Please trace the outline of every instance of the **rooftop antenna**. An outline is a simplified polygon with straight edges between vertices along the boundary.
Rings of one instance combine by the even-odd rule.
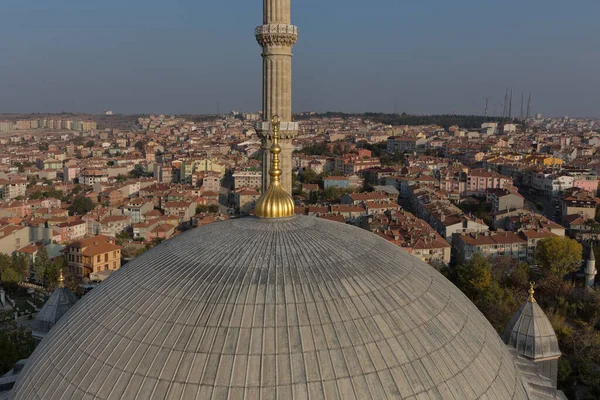
[[[494,104],[494,110],[493,115],[495,119],[496,116],[496,106],[498,105]]]

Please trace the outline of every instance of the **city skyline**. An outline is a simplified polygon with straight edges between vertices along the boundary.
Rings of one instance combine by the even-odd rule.
[[[532,112],[555,116],[598,117],[599,85],[594,74],[600,55],[594,48],[594,39],[600,32],[593,19],[600,6],[590,1],[581,2],[578,9],[555,1],[534,4],[504,3],[502,9],[470,1],[453,4],[433,2],[428,5],[382,1],[368,8],[356,1],[320,3],[310,0],[294,5],[293,24],[300,26],[300,38],[294,50],[293,111],[402,112],[421,114],[482,114],[487,96],[489,115],[500,115],[506,86],[513,86],[513,116],[519,116],[521,92],[534,94]],[[71,1],[56,2],[52,8],[12,0],[5,8],[13,16],[0,29],[2,35],[13,39],[0,44],[0,50],[11,56],[0,60],[0,112],[54,112],[69,111],[99,113],[106,109],[121,113],[207,114],[232,110],[253,111],[260,109],[260,58],[251,32],[261,18],[255,3],[235,1],[224,4],[199,5],[185,0],[164,10],[158,2],[132,2],[124,6],[110,0],[92,7]]]

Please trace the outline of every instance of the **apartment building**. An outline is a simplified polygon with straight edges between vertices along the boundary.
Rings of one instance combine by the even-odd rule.
[[[141,198],[134,198],[128,200],[126,204],[124,205],[123,210],[124,215],[129,216],[132,224],[136,224],[143,221],[145,219],[144,216],[145,213],[153,210],[154,206],[153,202],[147,199]]]
[[[103,183],[108,182],[108,173],[104,171],[96,170],[86,170],[80,172],[79,180],[82,185],[92,186],[97,183]]]
[[[253,212],[256,202],[260,196],[260,194],[257,190],[249,188],[241,188],[235,192],[235,205],[238,210],[243,213],[248,213]]]
[[[515,191],[509,191],[505,189],[488,189],[486,192],[486,196],[488,201],[492,206],[492,212],[496,212],[511,209],[520,209],[524,207],[524,199],[522,195]]]
[[[486,257],[510,257],[521,262],[530,262],[534,258],[537,247],[540,241],[546,238],[555,237],[556,235],[548,230],[540,229],[527,229],[516,232],[511,232],[507,231],[501,232],[471,233],[455,234],[453,240],[453,247],[455,251],[457,261],[462,263],[467,262],[473,257],[473,255],[478,253]]]
[[[179,223],[182,224],[187,224],[191,223],[191,219],[195,214],[196,206],[196,202],[176,201],[172,201],[164,203],[164,210],[166,216],[174,216],[178,217]]]
[[[400,152],[414,152],[420,149],[424,149],[427,143],[427,139],[423,137],[402,137],[392,136],[387,139],[387,151],[391,153]]]
[[[78,220],[76,221],[67,222],[56,225],[60,230],[61,242],[65,243],[81,239],[85,237],[87,233],[87,222],[83,220]]]
[[[235,191],[241,188],[256,188],[260,189],[262,186],[262,172],[258,171],[240,171],[233,174]]]
[[[564,191],[561,201],[561,211],[563,218],[573,215],[579,215],[587,219],[594,219],[596,214],[596,209],[600,203],[600,199],[595,197],[594,193],[578,189]]]
[[[104,271],[113,271],[119,269],[121,265],[121,247],[113,243],[108,237],[100,235],[88,238],[69,244],[63,251],[67,265],[70,271],[80,278],[89,277],[90,273]]]
[[[511,187],[513,183],[512,178],[493,172],[490,172],[482,169],[474,169],[467,174],[466,183],[466,195],[475,195],[484,196],[487,189],[499,189]]]
[[[30,237],[29,228],[19,225],[5,225],[0,227],[0,253],[9,254],[9,255],[18,250],[26,245],[30,243]]]
[[[25,197],[26,195],[27,182],[25,179],[21,180],[17,179],[0,179],[0,193],[3,199],[7,200],[14,199],[18,197]]]

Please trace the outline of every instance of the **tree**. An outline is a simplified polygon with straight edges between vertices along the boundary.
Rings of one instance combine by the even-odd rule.
[[[53,288],[57,286],[60,270],[62,269],[64,270],[64,258],[58,258],[50,264],[46,271],[46,278],[49,288]]]
[[[456,271],[459,286],[461,289],[469,294],[477,294],[487,289],[490,285],[492,279],[490,262],[482,255],[477,252],[467,263],[457,266]]]
[[[373,192],[375,189],[371,183],[366,181],[365,181],[362,188],[360,190],[361,193],[369,192]]]
[[[2,272],[0,276],[0,280],[5,283],[13,283],[15,284],[21,281],[22,279],[19,273],[20,272],[15,271],[12,267],[6,267]]]
[[[90,148],[94,147],[95,143],[93,140],[89,140],[85,145],[86,147]]]
[[[28,278],[30,273],[30,266],[28,257],[26,255],[22,254],[13,253],[12,258],[12,269],[18,273],[24,279]]]
[[[314,171],[309,169],[305,169],[303,172],[302,177],[302,182],[305,183],[310,183],[316,179],[317,177],[317,173]]]
[[[65,194],[61,191],[54,188],[51,188],[50,190],[43,192],[43,197],[46,198],[51,198],[62,199],[64,195]]]
[[[36,281],[41,282],[46,278],[47,273],[51,263],[47,250],[45,246],[41,246],[36,255],[34,263],[34,269],[35,277]]]
[[[542,240],[538,243],[536,255],[536,260],[539,265],[546,273],[550,273],[560,278],[564,277],[565,275],[575,271],[580,267],[582,258],[582,245],[575,240],[565,237],[550,237]]]
[[[134,145],[135,148],[139,151],[143,151],[143,150],[145,146],[145,142],[143,141],[137,141]]]
[[[12,264],[12,261],[10,256],[4,253],[0,253],[0,275],[6,268],[10,268]]]
[[[29,358],[35,347],[33,338],[30,332],[18,327],[12,318],[12,316],[9,311],[0,313],[0,323],[4,329],[0,330],[0,354],[3,354],[0,358],[0,375],[4,374],[10,370],[19,359]]]
[[[144,167],[140,164],[136,164],[134,168],[130,173],[134,178],[138,178],[144,176],[145,176],[146,172],[144,171]]]
[[[39,144],[38,147],[39,150],[44,152],[49,150],[49,144],[45,142],[43,142]]]
[[[43,192],[41,191],[37,191],[33,193],[28,197],[32,200],[41,200],[43,197]]]
[[[26,256],[22,255],[14,254],[11,256],[0,252],[0,282],[11,284],[15,284],[23,280],[23,278],[27,276],[29,271],[29,264]]]
[[[95,208],[95,204],[89,197],[79,196],[74,199],[72,203],[68,208],[69,211],[75,215],[84,215],[91,211]]]
[[[219,211],[219,206],[214,204],[210,205],[209,205],[208,209],[209,213],[218,213]]]
[[[129,178],[128,177],[122,174],[120,174],[115,178],[116,182],[120,183],[125,181]]]

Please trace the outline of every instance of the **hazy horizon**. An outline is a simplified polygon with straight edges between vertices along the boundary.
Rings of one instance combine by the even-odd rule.
[[[367,5],[356,0],[340,1],[292,0],[292,22],[299,27],[300,37],[294,49],[293,111],[392,112],[415,114],[482,114],[487,96],[489,115],[501,115],[506,86],[513,88],[513,116],[520,116],[521,94],[533,93],[533,112],[547,116],[600,117],[600,80],[596,75],[600,57],[598,49],[600,3],[583,0],[574,5],[553,0],[526,2],[508,0],[499,6],[472,0],[458,2],[381,0]],[[0,41],[0,113],[113,112],[123,114],[209,114],[233,110],[255,112],[261,108],[261,51],[253,36],[254,27],[262,22],[262,2],[235,0],[205,4],[187,0],[167,4],[155,0],[120,2],[113,0],[90,4],[69,0],[58,0],[43,6],[32,0],[7,0],[0,35],[11,40]]]

